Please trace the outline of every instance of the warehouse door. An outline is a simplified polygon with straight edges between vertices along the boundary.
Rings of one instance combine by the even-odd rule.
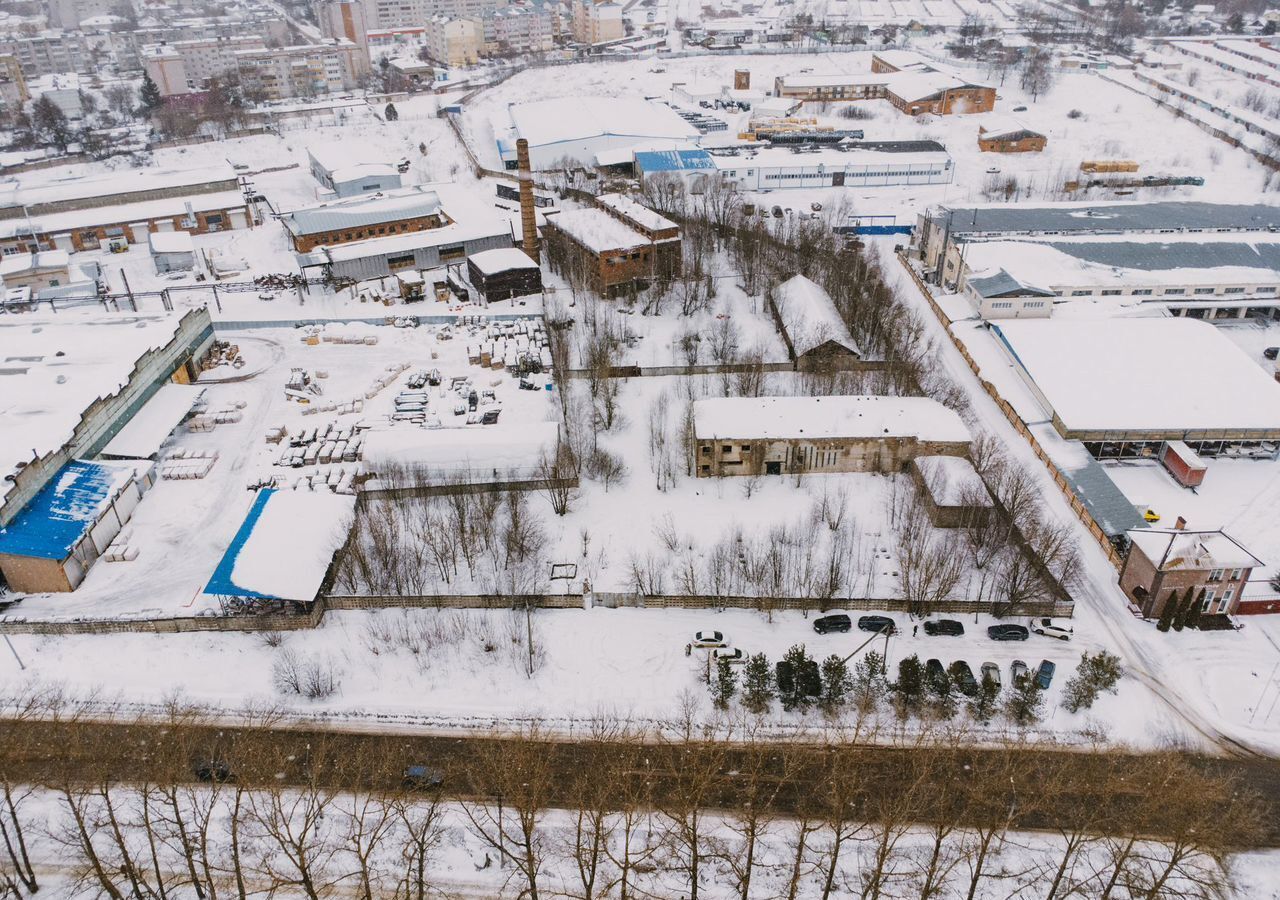
[[[842,171],[832,173],[832,186],[841,187],[845,185],[845,173]]]

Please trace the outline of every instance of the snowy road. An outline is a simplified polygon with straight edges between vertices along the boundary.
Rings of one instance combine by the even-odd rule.
[[[905,298],[914,306],[936,340],[937,356],[949,376],[966,391],[975,418],[1035,475],[1047,508],[1077,531],[1083,561],[1083,584],[1075,593],[1078,618],[1121,656],[1128,674],[1143,685],[1159,703],[1172,740],[1194,741],[1232,756],[1267,755],[1269,751],[1255,744],[1248,736],[1233,733],[1212,715],[1202,694],[1176,688],[1170,667],[1180,664],[1176,654],[1161,654],[1152,642],[1157,634],[1151,625],[1134,617],[1117,583],[1117,573],[1071,510],[1029,445],[1017,433],[991,399],[954,345],[903,265],[894,258],[892,237],[875,241],[884,262],[883,270]]]

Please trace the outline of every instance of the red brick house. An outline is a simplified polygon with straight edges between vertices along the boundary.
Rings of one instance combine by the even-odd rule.
[[[1205,590],[1203,611],[1208,614],[1234,614],[1267,611],[1262,609],[1251,610],[1247,604],[1242,605],[1242,595],[1253,569],[1264,565],[1259,559],[1223,531],[1192,531],[1176,528],[1172,529],[1135,529],[1127,532],[1131,546],[1120,575],[1120,585],[1125,594],[1137,604],[1146,618],[1158,618],[1172,594],[1181,599],[1189,586],[1198,594],[1201,589]]]
[[[615,296],[631,284],[642,285],[675,277],[680,273],[682,260],[680,230],[677,224],[621,194],[605,194],[596,198],[596,207],[564,211],[547,218],[544,231],[548,261],[554,270],[568,277],[580,273],[591,288],[603,296]]]

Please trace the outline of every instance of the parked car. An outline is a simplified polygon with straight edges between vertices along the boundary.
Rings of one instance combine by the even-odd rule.
[[[925,668],[926,682],[939,691],[949,686],[949,679],[945,670],[939,659],[935,658],[929,658],[926,663]]]
[[[1000,167],[991,166],[986,169],[986,174],[992,175],[996,174],[1000,174]]]
[[[230,767],[226,762],[212,759],[198,761],[194,767],[194,774],[200,782],[221,783],[230,781],[234,778]]]
[[[410,765],[404,769],[402,781],[406,788],[423,789],[439,787],[444,782],[444,774],[442,770],[424,765]]]
[[[1275,360],[1280,354],[1280,347],[1273,346],[1265,349],[1263,353],[1264,357],[1268,360]]]
[[[995,685],[998,690],[1001,686],[1001,678],[1000,667],[994,662],[987,661],[982,663],[981,668],[981,674],[984,682],[991,683]]]
[[[1011,683],[1014,687],[1021,687],[1028,676],[1029,670],[1027,664],[1023,661],[1019,659],[1015,659],[1010,663]]]
[[[1036,618],[1031,620],[1031,631],[1036,634],[1052,637],[1064,641],[1070,640],[1073,635],[1073,628],[1055,623],[1051,618]]]
[[[731,665],[746,664],[749,655],[740,648],[724,647],[712,649],[712,656],[716,661],[723,660]]]
[[[696,633],[692,642],[693,646],[699,648],[722,648],[728,645],[722,633],[714,630],[705,630]]]
[[[1056,671],[1056,665],[1052,662],[1048,660],[1042,660],[1035,674],[1035,683],[1042,689],[1048,689],[1052,682],[1053,677]]]
[[[890,618],[886,616],[876,615],[869,615],[858,618],[857,626],[861,631],[896,634],[896,627],[894,621]]]
[[[923,623],[923,627],[926,634],[932,636],[962,636],[964,633],[964,628],[961,622],[951,619],[941,619],[934,621],[927,621]]]
[[[779,206],[776,205],[772,207],[772,213],[773,217],[778,218],[783,218],[783,209]]]
[[[1016,624],[1007,623],[987,627],[987,632],[990,639],[998,641],[1026,641],[1029,637],[1029,632],[1027,628]]]
[[[815,619],[813,625],[814,631],[819,634],[826,634],[831,632],[846,633],[852,629],[852,620],[847,614],[832,614]]]
[[[1013,108],[1013,112],[1023,112],[1027,111],[1027,106],[1017,106]]]
[[[952,681],[961,692],[968,696],[975,696],[978,691],[978,683],[969,665],[963,659],[952,662],[948,673]]]

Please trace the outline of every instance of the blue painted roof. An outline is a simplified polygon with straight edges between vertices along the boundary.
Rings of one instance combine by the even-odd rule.
[[[21,556],[60,560],[64,559],[97,521],[104,507],[117,496],[120,487],[131,475],[127,468],[79,460],[67,464],[33,497],[9,525],[0,529],[0,553]]]
[[[239,554],[251,535],[270,497],[275,493],[275,489],[264,489],[259,492],[244,521],[230,543],[204,590],[205,594],[264,599],[279,599],[274,596],[243,588],[235,584],[231,577]]]
[[[704,150],[671,150],[667,151],[641,151],[634,154],[637,165],[646,173],[669,171],[713,170],[715,166],[710,154]]]

